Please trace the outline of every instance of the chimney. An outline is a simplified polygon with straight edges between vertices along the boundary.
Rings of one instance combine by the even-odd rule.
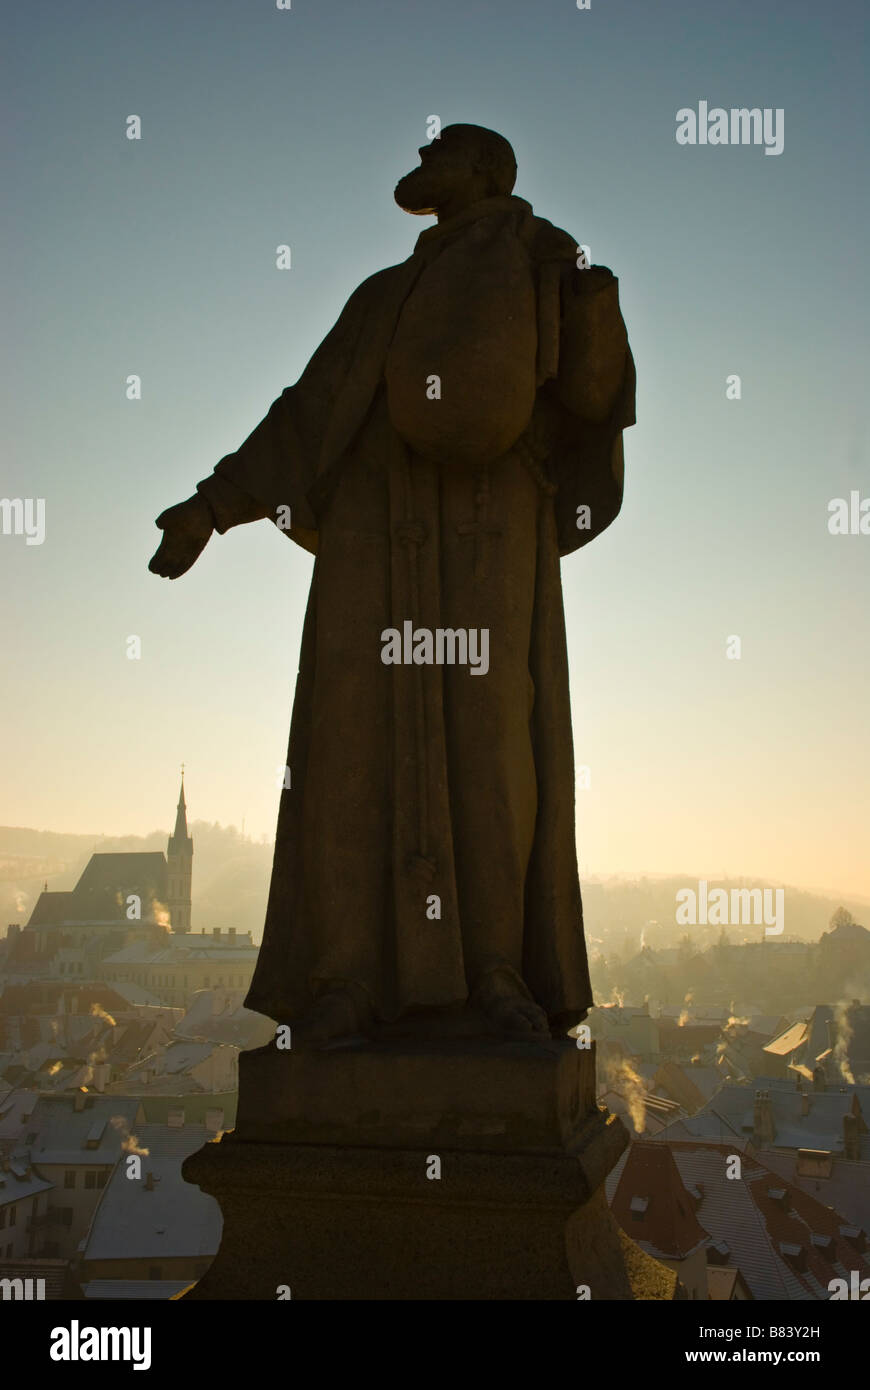
[[[856,1161],[860,1160],[860,1148],[859,1121],[856,1115],[847,1113],[843,1117],[844,1156],[847,1160]]]
[[[810,1113],[810,1096],[805,1090],[801,1092],[801,1117],[807,1117]]]
[[[236,928],[232,927],[228,928],[228,938],[234,939],[236,936]]]
[[[81,1113],[85,1108],[85,1100],[86,1098],[84,1092],[79,1089],[74,1093],[74,1113]]]
[[[219,938],[221,934],[221,928],[214,928],[212,934],[214,938]]]
[[[770,1092],[765,1090],[759,1090],[755,1092],[753,1117],[753,1140],[757,1143],[772,1143],[775,1137]]]
[[[826,1090],[826,1074],[823,1066],[820,1064],[813,1069],[813,1087],[816,1092],[823,1092]]]

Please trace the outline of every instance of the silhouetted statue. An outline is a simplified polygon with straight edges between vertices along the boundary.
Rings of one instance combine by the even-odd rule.
[[[303,636],[287,763],[291,785],[282,792],[267,920],[247,1006],[294,1026],[293,1042],[416,1027],[424,1032],[452,1026],[515,1035],[560,1033],[583,1018],[591,1002],[575,844],[574,773],[560,560],[609,526],[622,502],[622,430],[634,421],[634,369],[611,271],[586,265],[575,240],[511,194],[517,167],[508,141],[481,127],[454,124],[420,152],[420,166],[398,182],[394,198],[409,213],[437,215],[407,261],[373,275],[357,289],[295,386],[287,388],[238,451],[222,459],[194,496],[157,518],[166,534],[149,568],[172,579],[189,570],[213,532],[267,517],[316,557]]]

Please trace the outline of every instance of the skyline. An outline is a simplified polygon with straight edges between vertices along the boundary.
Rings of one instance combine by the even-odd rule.
[[[251,11],[229,1],[182,13],[165,1],[123,12],[101,0],[82,14],[19,11],[10,18],[10,109],[27,113],[3,159],[17,199],[6,215],[10,331],[2,496],[45,498],[45,543],[1,535],[2,642],[9,655],[2,707],[6,738],[0,823],[69,833],[148,834],[161,822],[178,764],[186,762],[191,815],[273,836],[311,559],[262,522],[213,538],[193,572],[170,584],[146,572],[159,536],[152,518],[182,498],[246,437],[308,359],[363,277],[406,257],[430,218],[409,218],[391,202],[394,182],[415,165],[430,113],[500,129],[518,151],[518,194],[614,270],[638,372],[638,424],[626,433],[626,501],[613,527],[563,564],[576,764],[591,771],[576,797],[581,879],[621,874],[740,876],[870,899],[867,580],[868,537],[828,532],[830,500],[870,494],[862,378],[865,194],[858,182],[862,122],[859,6],[797,4],[774,16],[745,3],[700,15],[680,0],[664,14],[618,3],[581,13],[571,4],[379,4],[388,25],[374,46],[370,12],[344,4]],[[758,147],[683,147],[675,137],[678,112],[701,104],[784,110],[783,151],[771,159]],[[292,270],[275,269],[275,247],[292,245]],[[142,117],[142,141],[124,138],[129,114]],[[142,376],[142,400],[124,398],[129,374]],[[726,399],[726,378],[740,374],[742,399]],[[141,637],[142,659],[126,659],[128,636]],[[730,635],[742,637],[741,660],[725,656]]]
[[[700,873],[685,865],[680,868],[649,869],[642,866],[614,872],[588,872],[583,877],[584,882],[593,883],[685,880],[688,885],[698,879],[706,879],[709,884],[743,881],[770,884],[762,875],[718,872],[709,868]],[[51,835],[76,837],[93,842],[89,851],[82,849],[81,854],[106,852],[103,847],[134,839],[146,843],[154,839],[164,840],[171,835],[171,821],[164,827],[155,827],[143,832],[134,830],[118,831],[59,831],[50,826],[40,827],[12,825],[0,825],[0,833]],[[189,819],[189,830],[194,839],[197,827],[235,833],[243,842],[252,847],[274,848],[274,834],[265,831],[256,836],[249,833],[243,823],[210,821],[204,816]],[[793,889],[803,894],[834,897],[841,893],[844,899],[870,906],[870,895],[849,891],[836,884],[816,884],[794,881],[781,886]],[[65,869],[63,877],[69,877],[70,871]],[[48,879],[57,878],[57,874],[50,874]]]

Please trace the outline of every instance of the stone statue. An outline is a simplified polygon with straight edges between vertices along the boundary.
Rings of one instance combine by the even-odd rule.
[[[240,449],[222,459],[194,495],[157,518],[165,536],[149,567],[169,579],[188,571],[212,534],[266,517],[315,557],[301,653],[264,938],[246,1006],[292,1026],[294,1047],[347,1036],[443,1035],[445,1030],[508,1037],[560,1036],[585,1017],[591,1002],[575,844],[574,775],[560,559],[598,535],[620,511],[623,473],[622,430],[634,422],[634,370],[612,273],[587,264],[574,238],[538,216],[513,191],[517,165],[509,142],[482,127],[454,124],[420,151],[420,166],[399,181],[394,198],[407,213],[437,216],[405,262],[377,273],[358,287],[296,384],[285,390]]]

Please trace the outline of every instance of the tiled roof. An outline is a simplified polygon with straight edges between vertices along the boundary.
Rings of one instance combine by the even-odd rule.
[[[100,1260],[150,1259],[211,1256],[217,1253],[223,1221],[217,1201],[183,1180],[180,1169],[183,1159],[203,1145],[210,1137],[203,1126],[189,1125],[177,1130],[160,1125],[144,1125],[138,1133],[140,1147],[150,1152],[143,1160],[143,1178],[132,1182],[120,1164],[105,1188],[91,1226],[83,1256],[84,1263]],[[149,1190],[147,1174],[152,1173],[153,1185]]]
[[[86,919],[95,914],[97,920],[126,917],[125,897],[130,894],[136,894],[141,898],[144,916],[154,900],[166,902],[167,866],[163,852],[140,852],[118,853],[93,853],[74,890],[76,911],[83,907],[82,919]]]
[[[662,1143],[638,1141],[631,1145],[611,1203],[614,1214],[626,1232],[645,1249],[662,1257],[679,1260],[684,1258],[707,1239],[708,1233],[697,1221],[691,1199],[684,1188],[670,1148]]]
[[[725,1085],[691,1121],[703,1125],[703,1116],[710,1115],[707,1137],[714,1137],[718,1119],[728,1123],[736,1132],[751,1136],[753,1128],[754,1093],[758,1088],[769,1092],[774,1131],[773,1144],[779,1148],[804,1148],[829,1150],[835,1154],[842,1154],[844,1149],[843,1117],[857,1104],[867,1118],[870,1114],[870,1086],[863,1085],[807,1092],[807,1115],[803,1114],[804,1098],[792,1083],[783,1084],[756,1077],[751,1086]],[[870,1136],[863,1132],[859,1137],[862,1158],[870,1158]],[[700,1127],[692,1133],[702,1133]]]
[[[28,923],[29,927],[53,925],[58,925],[69,917],[74,895],[73,891],[42,891],[35,904]]]
[[[27,926],[59,926],[66,923],[126,921],[126,897],[134,893],[140,897],[144,916],[149,916],[153,902],[165,902],[167,894],[167,865],[163,852],[131,852],[127,853],[96,853],[92,855],[73,890],[60,892],[43,892],[35,905]]]
[[[778,1036],[770,1041],[763,1049],[766,1053],[776,1056],[786,1056],[797,1050],[806,1040],[809,1035],[809,1025],[805,1020],[793,1024]]]
[[[36,1140],[29,1148],[33,1165],[67,1164],[114,1165],[120,1153],[123,1140],[133,1127],[140,1103],[136,1097],[94,1095],[87,1096],[85,1108],[75,1111],[73,1098],[64,1096],[40,1096],[27,1128],[38,1135]]]
[[[802,1175],[799,1170],[800,1162],[796,1152],[763,1148],[758,1155],[761,1161],[780,1177],[787,1180],[812,1197],[840,1213],[846,1220],[870,1233],[870,1161],[850,1161],[840,1157],[830,1159],[830,1176],[825,1178],[809,1173]]]
[[[242,1006],[245,990],[202,990],[195,993],[188,1011],[176,1026],[176,1036],[229,1043],[245,1050],[266,1044],[275,1034],[275,1022]]]
[[[177,1281],[167,1280],[92,1280],[82,1285],[85,1298],[93,1300],[169,1300],[192,1284],[190,1280]]]
[[[850,1269],[860,1269],[864,1278],[870,1273],[868,1259],[840,1234],[844,1216],[783,1179],[753,1155],[743,1154],[741,1178],[727,1178],[728,1160],[735,1150],[728,1144],[681,1142],[665,1144],[661,1140],[651,1142],[648,1147],[667,1148],[673,1157],[684,1187],[697,1189],[702,1199],[696,1209],[698,1219],[726,1254],[725,1265],[739,1268],[755,1299],[804,1301],[829,1298],[828,1284],[833,1277],[848,1278]],[[801,1251],[800,1260],[788,1257],[789,1249]],[[608,1192],[613,1191],[613,1173],[606,1183]],[[632,1223],[624,1228],[633,1235]]]
[[[27,1176],[18,1176],[15,1171],[16,1164],[14,1160],[8,1170],[0,1169],[0,1207],[16,1202],[23,1198],[31,1197],[51,1189],[53,1184],[41,1178],[31,1170]],[[26,1172],[26,1164],[22,1171]]]

